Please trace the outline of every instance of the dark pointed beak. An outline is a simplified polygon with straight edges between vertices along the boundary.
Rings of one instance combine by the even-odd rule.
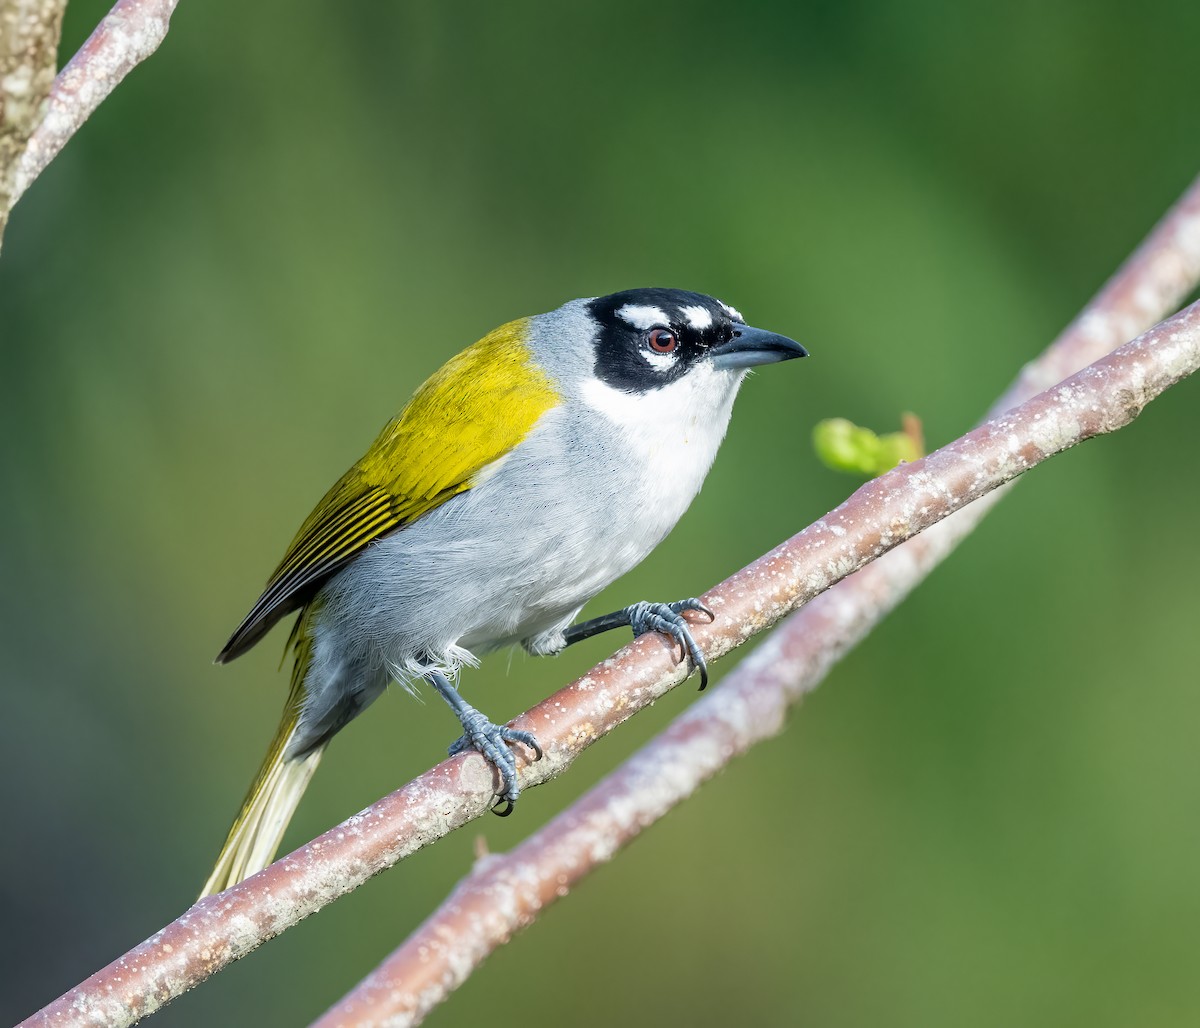
[[[806,349],[791,339],[773,333],[736,323],[733,328],[734,334],[730,340],[712,348],[709,353],[715,366],[724,370],[737,370],[809,356]]]

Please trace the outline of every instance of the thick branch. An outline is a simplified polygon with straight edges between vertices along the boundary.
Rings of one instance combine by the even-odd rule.
[[[718,616],[714,624],[697,626],[697,640],[714,659],[886,551],[1066,447],[1126,425],[1144,405],[1200,363],[1200,307],[1196,305],[1051,390],[912,465],[902,466],[862,487],[840,507],[703,597]],[[52,1024],[67,1011],[87,1009],[89,1024],[128,1024],[428,842],[484,813],[493,799],[491,776],[482,757],[472,752],[451,759],[235,888],[196,903],[184,916],[30,1020],[28,1024]],[[684,678],[665,639],[644,636],[514,722],[516,726],[537,732],[547,757],[523,769],[523,782],[535,785],[563,771],[589,745]]]
[[[17,166],[10,206],[14,204],[98,106],[137,64],[149,57],[164,39],[178,0],[118,0],[85,43],[57,77],[50,92],[47,113],[32,134]]]
[[[786,620],[753,654],[727,675],[721,687],[691,707],[667,729],[534,836],[508,854],[484,858],[446,901],[378,968],[315,1024],[322,1028],[337,1025],[413,1025],[461,984],[487,956],[578,882],[750,746],[781,731],[786,710],[819,684],[827,670],[860,640],[974,528],[1005,490],[997,490],[834,586]],[[1000,414],[1102,355],[1175,307],[1200,280],[1200,178],[1082,313],[1039,358],[1030,364],[992,410]]]
[[[25,150],[30,136],[42,115],[43,104],[54,80],[63,11],[67,0],[0,0],[0,239],[3,234],[9,212],[16,199],[15,188],[18,161]]]

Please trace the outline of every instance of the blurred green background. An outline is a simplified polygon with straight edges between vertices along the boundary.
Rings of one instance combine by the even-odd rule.
[[[959,435],[1072,316],[1199,170],[1197,3],[775,3],[435,4],[181,3],[165,46],[106,102],[15,211],[0,264],[0,582],[0,823],[0,1022],[28,1014],[183,911],[201,884],[275,725],[287,681],[276,669],[284,631],[227,669],[210,663],[310,508],[429,371],[496,324],[580,296],[651,283],[711,291],[811,348],[814,359],[757,376],[744,389],[727,443],[698,501],[668,542],[589,609],[697,593],[834,506],[855,484],[816,465],[807,438],[816,419],[840,415],[889,431],[905,408],[921,413],[932,445]],[[744,758],[500,952],[428,1023],[696,1024],[1173,1026],[1200,1022],[1197,630],[1198,384],[1185,382],[1119,435],[1075,450],[1034,473],[945,567],[838,669],[777,739]],[[469,869],[476,836],[502,851],[544,822],[696,699],[689,685],[586,754],[569,776],[526,796],[515,818],[479,821],[321,913],[156,1015],[162,1026],[305,1024],[372,968]],[[443,705],[392,691],[332,746],[287,838],[295,846],[433,764],[456,732]],[[613,648],[600,639],[553,661],[498,655],[465,679],[467,694],[499,720],[517,714]],[[62,49],[74,52],[108,4],[72,0]]]

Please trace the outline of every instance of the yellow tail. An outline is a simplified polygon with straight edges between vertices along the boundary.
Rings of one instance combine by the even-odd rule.
[[[213,869],[200,894],[200,898],[218,893],[246,879],[271,864],[289,822],[325,749],[326,741],[298,757],[287,757],[288,748],[297,730],[304,697],[304,681],[310,657],[307,633],[300,631],[304,617],[298,620],[289,643],[296,645],[296,662],[289,695],[282,718],[264,761],[244,800]]]
[[[201,898],[223,891],[263,869],[272,862],[285,830],[320,759],[323,746],[298,759],[288,759],[279,754],[272,753],[260,771],[235,820],[213,870],[203,888]]]

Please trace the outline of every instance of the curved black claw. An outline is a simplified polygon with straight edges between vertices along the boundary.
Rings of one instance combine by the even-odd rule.
[[[544,753],[532,733],[494,724],[475,708],[467,708],[460,716],[465,733],[448,748],[449,755],[453,756],[468,749],[474,749],[483,755],[496,769],[500,776],[502,787],[498,795],[498,801],[492,811],[499,816],[509,816],[520,794],[515,757],[507,743],[522,743],[534,751],[535,760],[540,760]]]
[[[699,599],[690,598],[670,603],[658,603],[640,602],[627,608],[633,633],[637,636],[653,631],[668,635],[680,645],[681,660],[689,658],[700,675],[700,692],[708,685],[708,671],[705,659],[691,632],[687,619],[683,616],[684,612],[693,611],[706,614],[710,622],[716,617]]]

